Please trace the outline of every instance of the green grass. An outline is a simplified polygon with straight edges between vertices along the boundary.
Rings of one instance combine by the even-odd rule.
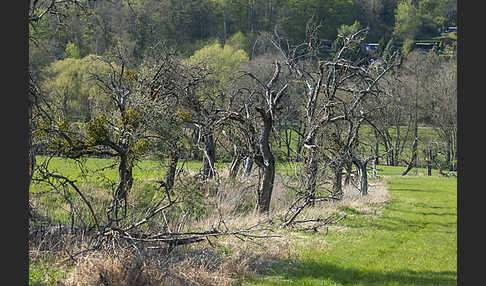
[[[118,178],[118,172],[116,164],[110,168],[106,168],[115,163],[115,159],[86,158],[80,161],[84,167],[80,167],[81,164],[75,160],[58,157],[55,157],[50,160],[49,168],[52,172],[56,172],[64,175],[71,179],[80,181],[86,179],[92,182],[99,182],[107,179],[116,182]],[[144,159],[139,161],[133,169],[133,175],[134,181],[157,179],[161,179],[165,176],[166,168],[165,162],[156,160]],[[197,171],[202,167],[202,161],[188,161],[184,162],[180,160],[177,166],[182,167],[186,170]],[[222,163],[215,163],[215,168],[219,170],[228,164]],[[48,158],[43,156],[38,156],[36,161],[40,164]],[[82,169],[83,170],[87,170],[88,172],[84,178]],[[36,190],[39,188],[34,185],[32,190]],[[103,171],[98,171],[104,168],[105,168]]]
[[[90,202],[96,214],[102,216],[118,179],[118,172],[115,159],[85,158],[80,162],[70,159],[55,157],[50,159],[49,168],[50,172],[61,174],[74,181]],[[47,182],[33,182],[30,189],[30,199],[39,214],[50,219],[50,223],[66,225],[70,225],[71,221],[70,211],[71,207],[67,202],[66,197],[76,205],[81,206],[83,211],[87,214],[88,210],[81,198],[72,188],[55,190]],[[144,159],[137,163],[133,170],[134,183],[130,194],[133,204],[128,213],[142,211],[157,199],[156,191],[159,185],[155,180],[165,180],[166,165],[163,161]],[[202,166],[202,161],[180,161],[178,166],[193,172],[199,170]],[[40,156],[36,159],[39,165],[49,158]],[[89,224],[93,223],[92,216],[88,215],[83,221]],[[215,163],[216,169],[220,170],[227,164],[221,163]],[[81,223],[80,219],[75,219],[74,225]],[[43,220],[38,223],[48,223]]]
[[[377,165],[377,171],[379,175],[384,176],[394,176],[401,175],[406,168],[406,166],[397,166]],[[302,164],[301,162],[296,163],[296,162],[284,162],[276,164],[276,172],[282,174],[288,175],[295,174],[295,168]],[[414,175],[422,176],[427,176],[427,168],[412,168],[407,175],[416,176]],[[438,169],[432,169],[432,177],[438,174]],[[457,172],[447,171],[445,172],[448,173],[457,174]],[[371,169],[371,164],[369,164],[368,168]],[[371,172],[371,170],[368,171]]]
[[[56,285],[56,281],[66,278],[66,270],[54,266],[48,261],[39,260],[29,264],[29,271],[28,275],[29,281],[29,285],[34,286],[41,286]]]
[[[269,271],[260,276],[246,278],[242,285],[452,285],[456,285],[457,277],[457,243],[456,178],[417,176],[393,176],[396,171],[390,169],[380,174],[391,176],[387,178],[388,186],[392,201],[381,208],[382,215],[378,217],[357,213],[352,210],[345,210],[350,215],[342,223],[348,229],[343,232],[330,232],[326,235],[320,234],[317,239],[320,243],[309,244],[304,241],[295,243],[298,255],[293,261],[283,261],[277,264]]]
[[[347,228],[345,232],[331,231],[327,234],[307,234],[310,244],[303,240],[292,242],[296,255],[290,260],[276,262],[273,267],[259,276],[247,277],[242,281],[242,285],[456,285],[457,246],[456,235],[457,214],[456,210],[457,194],[456,178],[438,177],[435,169],[432,177],[426,176],[426,169],[420,168],[411,170],[408,176],[399,176],[405,167],[393,167],[378,165],[379,175],[386,177],[392,201],[380,208],[381,216],[375,216],[349,208],[343,209],[349,216],[340,223]],[[62,271],[45,268],[46,263],[39,261],[30,264],[29,282],[33,285],[50,285],[46,280],[62,276]],[[135,181],[142,181],[163,177],[166,168],[155,160],[143,160],[134,170]],[[55,158],[51,162],[51,168],[59,170],[73,178],[83,179],[75,161]],[[90,158],[85,161],[85,166],[92,170],[102,168],[111,164],[114,160]],[[279,163],[276,168],[278,173],[293,173],[295,163]],[[185,163],[185,168],[196,170],[201,167],[201,162],[190,161]],[[104,170],[104,175],[116,181],[117,175],[116,168]],[[55,205],[56,201],[50,196],[51,204]],[[221,168],[223,164],[218,164],[216,168]]]
[[[430,142],[442,142],[443,140],[438,136],[437,132],[433,128],[426,126],[419,126],[418,133],[418,146],[419,150],[418,155],[418,162],[419,166],[425,166],[426,163],[423,151]],[[373,130],[371,126],[364,124],[359,131],[359,136],[360,140],[374,146],[375,138]],[[287,148],[283,142],[278,146],[277,142],[273,141],[272,148],[275,157],[277,161],[287,161]],[[409,160],[411,157],[411,147],[413,142],[412,138],[413,134],[413,130],[410,130],[409,138],[407,140],[403,149],[403,153],[399,158]],[[290,145],[291,149],[290,156],[295,159],[297,155],[296,155],[298,135],[295,131],[290,131],[292,140]],[[390,128],[389,133],[395,143],[397,135],[397,130],[394,128]],[[384,143],[380,139],[379,149],[379,153],[383,155],[386,151]],[[445,152],[437,155],[436,159],[439,162],[445,162]],[[400,126],[400,133],[403,138],[407,132],[408,126]],[[283,141],[285,136],[283,130],[280,135]],[[369,155],[369,147],[366,151],[367,153],[362,155],[364,156]],[[386,161],[382,157],[381,162]],[[400,162],[401,166],[406,163]],[[445,146],[441,146],[441,148],[445,148]]]

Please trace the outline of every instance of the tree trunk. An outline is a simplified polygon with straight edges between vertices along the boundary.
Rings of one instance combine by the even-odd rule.
[[[417,92],[415,92],[415,104],[414,109],[415,107],[414,114],[414,119],[413,117],[414,123],[414,140],[412,144],[412,158],[409,163],[406,170],[402,173],[402,176],[406,175],[413,167],[416,167],[417,159],[418,153],[417,155],[418,143],[418,99]],[[418,75],[416,75],[417,77],[416,81],[418,84]]]
[[[302,152],[303,143],[304,137],[299,135],[297,138],[296,151],[297,155],[296,157],[296,161],[300,161],[300,156]],[[299,134],[305,134],[307,128],[299,126]]]
[[[118,182],[115,194],[116,194],[116,199],[120,200],[125,199],[129,190],[131,189],[133,181],[132,172],[132,167],[127,154],[124,154],[120,155],[120,160],[118,168]]]
[[[318,151],[313,148],[309,150],[308,149],[307,155],[305,161],[306,166],[305,169],[305,178],[304,185],[306,193],[310,195],[313,199],[314,198],[316,191],[317,174],[318,170],[317,159],[317,152]]]
[[[203,163],[203,174],[204,178],[210,179],[211,178],[215,175],[214,172],[214,167],[216,148],[214,141],[214,138],[212,134],[205,136],[204,142],[205,141]]]
[[[179,158],[177,152],[169,152],[168,163],[166,174],[165,178],[166,188],[168,191],[172,192],[175,180],[176,171]]]
[[[249,176],[251,174],[253,163],[253,159],[249,156],[247,157],[246,158],[245,163],[245,167],[244,172],[245,176]]]
[[[121,206],[121,201],[124,200],[124,214],[126,217],[127,205],[127,196],[132,186],[133,182],[132,170],[133,168],[132,163],[129,159],[127,154],[120,154],[120,160],[118,168],[118,181],[117,186],[115,190],[114,205],[113,212],[115,220],[118,218],[118,211]]]
[[[377,165],[379,164],[379,133],[375,130],[374,129],[375,139],[375,155],[374,164]]]
[[[28,109],[28,125],[29,130],[28,137],[28,175],[27,190],[30,190],[30,187],[34,172],[35,164],[35,152],[33,147],[33,143],[32,116],[32,104],[33,103],[29,102]]]
[[[338,164],[332,168],[334,173],[334,179],[332,189],[332,194],[334,197],[341,198],[343,193],[342,188],[342,164]]]
[[[397,136],[394,151],[393,166],[398,166],[399,164],[399,160],[400,154],[399,150],[401,142],[400,125],[397,125],[396,128],[396,132]]]
[[[230,178],[234,179],[235,178],[237,177],[240,165],[241,165],[242,159],[240,156],[238,156],[234,158],[232,164],[231,163],[230,174]]]
[[[372,164],[373,176],[375,178],[379,177],[378,176],[377,171],[377,167],[376,160],[373,160]]]
[[[267,165],[263,164],[263,177],[261,181],[258,189],[257,198],[257,211],[261,214],[265,213],[266,215],[269,211],[274,182],[275,174],[275,167],[274,163],[270,163]]]
[[[393,166],[394,162],[393,163],[394,153],[393,155],[394,150],[393,149],[393,145],[391,137],[389,134],[388,130],[385,130],[383,133],[383,141],[385,149],[386,155],[386,164],[389,166]]]
[[[269,211],[270,204],[274,181],[275,175],[275,160],[270,148],[270,141],[269,143],[272,128],[273,120],[271,114],[262,110],[258,111],[260,112],[263,118],[263,127],[260,144],[260,148],[262,156],[259,160],[259,167],[263,173],[263,177],[260,181],[257,193],[257,211],[262,214],[263,213],[268,213]]]
[[[418,138],[416,137],[412,145],[412,157],[407,167],[401,175],[404,176],[416,165],[417,153],[417,144]]]
[[[192,138],[193,144],[191,144],[191,156],[193,160],[201,160],[200,154],[200,150],[196,147],[198,144],[199,133],[199,129],[195,127],[192,132]]]
[[[357,167],[360,171],[361,178],[360,183],[360,194],[365,197],[368,193],[368,182],[367,165],[373,157],[368,157],[368,158],[362,161],[357,158],[358,157],[353,156],[353,160],[352,161]],[[375,161],[373,159],[373,165]]]
[[[348,186],[350,182],[351,178],[352,166],[352,162],[350,161],[345,163],[346,174],[345,179],[345,186]]]
[[[287,161],[290,162],[291,160],[291,147],[292,135],[292,131],[288,128],[286,126],[285,131],[285,140]]]
[[[453,166],[451,164],[451,153],[452,145],[450,140],[447,140],[447,144],[446,157],[446,165],[449,170],[449,171],[453,171]]]
[[[237,175],[242,161],[242,158],[237,145],[234,145],[234,154],[232,162],[230,168],[230,175],[229,173],[230,178],[234,179]]]
[[[365,161],[365,162],[361,164],[361,177],[360,192],[362,196],[366,196],[368,193],[368,182],[367,169],[367,165],[368,161]]]

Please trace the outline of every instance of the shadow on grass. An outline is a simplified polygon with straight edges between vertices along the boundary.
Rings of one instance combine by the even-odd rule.
[[[259,280],[258,278],[253,285],[354,285],[365,285],[369,286],[374,285],[413,285],[417,286],[446,285],[456,285],[457,281],[457,273],[453,271],[442,271],[438,272],[430,271],[416,271],[408,270],[388,271],[362,270],[354,268],[341,267],[337,265],[327,263],[309,262],[300,264],[295,270],[284,272],[274,267],[274,273],[278,275],[283,280],[271,279]]]
[[[441,192],[438,190],[426,190],[414,188],[397,188],[393,187],[389,190],[393,192],[395,191],[400,192],[417,192],[430,193],[434,193]]]
[[[436,221],[424,220],[423,217],[427,217],[428,214],[419,214],[417,215],[422,215],[422,219],[404,218],[384,215],[380,219],[375,221],[371,223],[365,220],[359,219],[351,220],[347,220],[346,227],[357,229],[363,228],[368,230],[371,229],[394,232],[398,233],[406,231],[409,232],[417,232],[422,231],[426,229],[427,232],[442,232],[453,233],[449,231],[443,231],[444,228],[448,230],[457,226],[457,222],[440,222]]]
[[[421,211],[407,210],[395,208],[388,208],[387,210],[395,212],[399,212],[411,214],[426,216],[430,215],[433,216],[449,216],[456,217],[457,215],[457,213],[449,212],[443,212],[425,211]],[[441,208],[444,209],[451,209],[449,208]],[[428,207],[426,208],[430,208],[432,207]]]

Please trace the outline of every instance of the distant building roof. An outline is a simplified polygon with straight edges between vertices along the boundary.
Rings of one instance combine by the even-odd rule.
[[[415,44],[417,48],[425,49],[429,49],[433,48],[436,44],[437,43],[427,43],[419,42]]]
[[[379,45],[378,43],[367,43],[365,46],[366,50],[368,51],[372,50],[376,50]]]
[[[455,32],[457,31],[457,27],[455,26],[450,26],[446,28],[445,32],[447,33],[451,32]]]

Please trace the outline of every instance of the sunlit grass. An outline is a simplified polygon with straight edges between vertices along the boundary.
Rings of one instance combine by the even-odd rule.
[[[260,276],[251,277],[244,281],[243,285],[452,285],[456,285],[457,275],[457,243],[456,178],[417,176],[395,176],[387,178],[392,201],[381,208],[381,216],[367,215],[347,208],[348,217],[342,222],[346,229],[342,232],[330,232],[326,234],[317,234],[318,238],[311,244],[308,243],[310,237],[294,243],[298,254],[294,259],[277,264],[272,270]],[[392,175],[401,172],[403,168],[387,167],[381,174]]]

